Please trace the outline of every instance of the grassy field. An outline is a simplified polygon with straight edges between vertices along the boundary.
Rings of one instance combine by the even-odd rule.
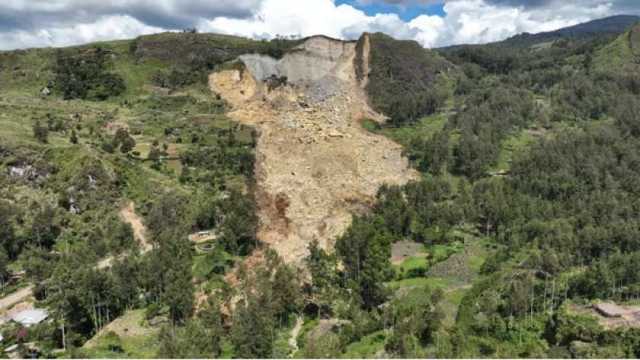
[[[386,126],[381,127],[376,123],[370,120],[364,120],[362,124],[365,129],[388,137],[400,144],[408,148],[414,139],[429,139],[436,133],[444,128],[448,117],[447,113],[438,113],[421,119],[412,125],[395,128]]]
[[[159,345],[157,336],[160,329],[148,326],[144,317],[144,309],[128,311],[119,318],[115,320],[88,342],[83,348],[87,356],[93,358],[153,358],[157,356]]]
[[[348,345],[341,357],[347,359],[362,358],[374,358],[376,354],[384,350],[384,348],[386,337],[384,330],[380,330],[365,336],[358,341]]]

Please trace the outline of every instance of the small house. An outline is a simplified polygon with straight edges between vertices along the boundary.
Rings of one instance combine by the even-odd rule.
[[[48,314],[47,310],[43,309],[31,309],[29,310],[25,310],[20,312],[13,315],[11,319],[16,322],[21,324],[24,326],[29,327],[33,325],[36,325],[48,318]]]

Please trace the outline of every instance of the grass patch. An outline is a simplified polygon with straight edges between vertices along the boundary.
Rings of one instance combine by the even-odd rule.
[[[510,169],[512,160],[516,154],[520,153],[526,149],[536,141],[536,137],[527,130],[523,130],[518,133],[508,137],[502,141],[499,155],[495,166],[490,170],[495,172],[500,171],[507,171]]]
[[[424,277],[419,277],[417,278],[412,278],[393,281],[387,283],[387,287],[392,290],[396,290],[400,288],[409,287],[422,287],[429,286],[435,288],[445,288],[455,284],[450,280],[441,278],[431,277],[430,278]]]
[[[429,264],[425,256],[416,256],[405,259],[401,264],[393,266],[397,269],[395,270],[402,273],[406,273],[422,269],[426,270]]]
[[[309,334],[319,323],[319,319],[311,319],[305,318],[302,328],[298,335],[297,342],[299,350],[293,354],[292,358],[297,358],[302,353],[302,349],[304,349]]]
[[[425,117],[410,125],[399,127],[384,127],[374,131],[388,137],[407,148],[409,148],[412,142],[416,139],[425,140],[431,138],[434,134],[443,129],[448,119],[447,113],[439,113]]]
[[[342,358],[352,359],[355,358],[373,358],[379,351],[384,350],[384,346],[386,341],[386,336],[383,329],[362,337],[359,341],[349,344],[346,348]]]
[[[156,358],[159,347],[158,336],[158,330],[145,325],[144,310],[139,309],[127,312],[119,318],[115,320],[93,338],[82,348],[85,355],[91,358]]]

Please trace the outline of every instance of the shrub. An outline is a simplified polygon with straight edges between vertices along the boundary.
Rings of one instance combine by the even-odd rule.
[[[101,101],[113,96],[117,96],[123,93],[126,88],[123,78],[116,74],[107,72],[108,63],[107,58],[108,52],[99,47],[86,50],[70,52],[61,50],[57,52],[54,68],[56,89],[61,92],[65,100],[76,99],[80,99],[97,100]]]

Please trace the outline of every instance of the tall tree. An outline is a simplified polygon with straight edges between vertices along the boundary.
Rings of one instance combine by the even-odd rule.
[[[389,259],[391,254],[391,237],[384,225],[384,221],[380,218],[357,217],[345,234],[338,239],[336,245],[336,252],[344,267],[345,275],[351,286],[361,298],[362,303],[365,308],[371,308],[384,302],[386,298],[384,283],[392,278],[393,272]]]

